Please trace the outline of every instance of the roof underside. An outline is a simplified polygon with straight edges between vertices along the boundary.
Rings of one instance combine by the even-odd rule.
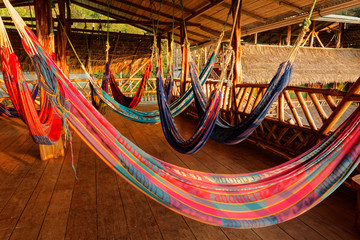
[[[167,37],[167,33],[171,33],[174,9],[175,29],[175,40],[179,41],[180,35],[179,25],[183,22],[183,11],[187,26],[187,31],[190,42],[194,45],[208,42],[218,37],[225,23],[231,4],[232,0],[183,0],[184,11],[181,10],[181,4],[180,0],[176,0],[174,6],[172,0],[110,0],[110,8],[108,8],[108,0],[71,0],[71,3],[105,15],[109,12],[112,19],[128,21],[133,25],[152,32],[150,23],[152,19],[157,20],[160,8],[159,26],[159,30],[163,37]],[[273,29],[301,22],[311,7],[314,0],[243,0],[241,22],[243,36],[248,35]],[[318,0],[313,17],[314,18],[340,12],[349,9],[360,7],[360,0]],[[30,0],[12,0],[13,6],[28,6]],[[232,26],[232,17],[230,17],[229,22],[226,26],[226,31],[229,33]]]

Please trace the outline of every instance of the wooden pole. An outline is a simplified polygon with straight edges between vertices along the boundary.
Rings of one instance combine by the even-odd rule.
[[[254,44],[257,45],[258,41],[258,33],[255,33],[254,36]]]
[[[188,66],[189,68],[188,62],[189,54],[189,50],[186,45],[185,29],[184,25],[180,25],[180,35],[181,41],[182,47],[181,45],[182,53],[182,59],[180,85],[180,93],[181,95],[185,93],[186,89],[186,82],[188,74]]]
[[[349,90],[342,100],[323,125],[318,132],[318,136],[320,136],[328,133],[348,108],[351,104],[353,102],[348,99],[355,94],[359,94],[360,92],[360,78],[358,78],[358,79]]]
[[[160,69],[160,71],[163,71],[162,64],[162,41],[160,33],[157,37],[157,45],[159,53],[158,66]]]
[[[54,51],[54,39],[51,33],[51,10],[50,1],[46,0],[38,0],[34,1],[35,13],[37,29],[36,33],[39,40],[43,45],[45,50],[50,56],[55,54]],[[59,140],[55,145],[39,145],[40,154],[41,160],[46,160],[57,157],[64,156],[64,150],[62,141],[61,136]],[[44,89],[41,92],[41,98],[44,99],[45,95]],[[40,101],[43,102],[43,100]]]
[[[287,29],[287,32],[286,45],[289,46],[291,45],[291,31],[292,33],[291,25],[289,25]]]
[[[311,36],[310,43],[310,47],[313,47],[315,35],[315,21],[313,21],[312,26]]]
[[[242,83],[241,82],[241,18],[242,0],[232,0],[232,2],[233,6],[237,6],[238,1],[240,1],[239,11],[236,19],[233,19],[233,23],[235,26],[235,30],[234,34],[235,34],[232,41],[232,47],[235,52],[235,58],[234,79],[234,85]],[[236,7],[234,7],[232,12],[233,18],[235,17],[236,11]]]
[[[340,48],[341,46],[341,41],[343,29],[343,23],[339,23],[339,30],[337,35],[336,48]]]

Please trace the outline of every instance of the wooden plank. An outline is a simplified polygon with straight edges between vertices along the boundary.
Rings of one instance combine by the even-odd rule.
[[[77,176],[78,178],[75,182],[70,208],[65,239],[97,239],[97,226],[96,183],[96,162],[97,158],[94,154],[85,144],[80,151],[77,166]]]
[[[73,192],[76,179],[74,170],[72,166],[72,160],[74,161],[74,166],[76,170],[77,166],[79,155],[81,149],[84,145],[78,136],[74,136],[72,144],[73,144],[73,160],[72,158],[70,149],[67,150],[63,165],[58,178],[50,204],[43,222],[42,226],[38,239],[54,239],[52,240],[60,239],[64,239],[66,234],[67,226],[68,219]]]
[[[47,211],[52,195],[63,161],[63,159],[53,159],[49,161],[48,160],[48,164],[40,180],[35,188],[33,193],[21,215],[11,236],[12,239],[34,239],[37,237],[42,225],[43,220]]]

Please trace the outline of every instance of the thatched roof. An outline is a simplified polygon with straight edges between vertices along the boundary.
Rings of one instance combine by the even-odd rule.
[[[319,48],[302,47],[299,51],[294,63],[293,72],[290,85],[337,83],[350,82],[355,82],[360,75],[360,49],[341,49],[327,48],[323,49]],[[242,78],[244,83],[268,83],[274,75],[280,63],[286,59],[292,47],[284,47],[264,45],[246,45],[242,47],[242,60],[243,74]]]

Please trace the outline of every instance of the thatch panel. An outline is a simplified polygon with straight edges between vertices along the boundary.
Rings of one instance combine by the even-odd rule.
[[[318,84],[352,82],[356,81],[360,74],[360,49],[343,49],[325,48],[327,49],[305,47],[300,49],[295,61],[290,85],[314,84]],[[243,74],[242,79],[244,83],[268,83],[274,75],[280,63],[287,59],[287,57],[292,47],[267,46],[263,45],[246,45],[242,47],[242,60]]]

